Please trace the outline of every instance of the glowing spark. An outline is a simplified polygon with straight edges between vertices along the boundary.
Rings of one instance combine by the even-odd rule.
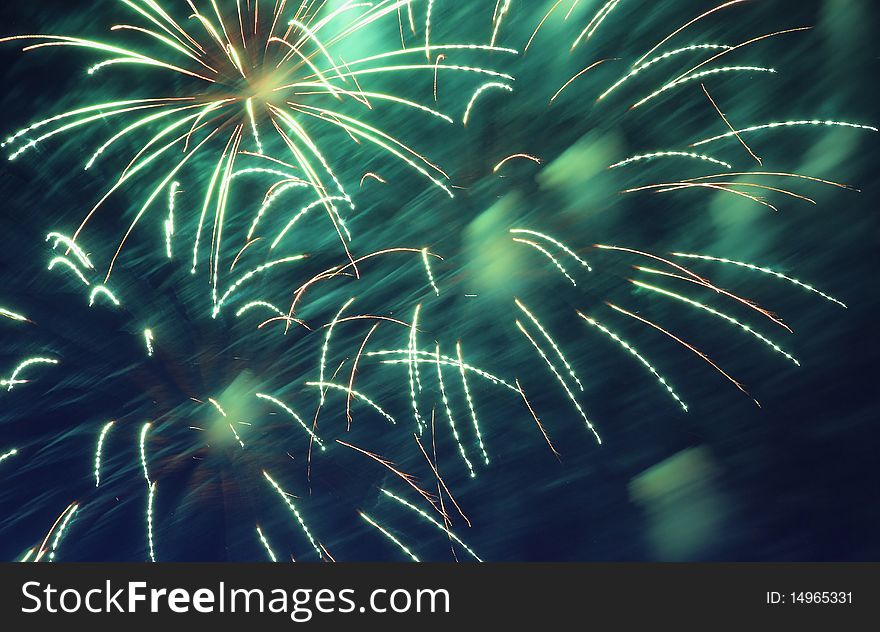
[[[272,396],[257,392],[256,397],[270,402],[281,408],[295,419],[299,424],[319,446],[322,451],[326,449],[323,442],[302,419],[302,418],[298,415],[286,404],[280,400]]]
[[[152,484],[151,483],[148,472],[146,453],[146,435],[152,424],[148,422],[142,425],[139,440],[140,456],[143,473],[148,486]]]
[[[531,404],[525,394],[517,378],[516,382],[519,392],[525,404],[546,442],[558,460],[560,457],[559,453],[552,443],[548,435]]]
[[[264,469],[263,474],[264,476],[277,492],[294,515],[296,519],[313,548],[317,553],[319,558],[323,558],[323,554],[301,516],[298,510],[288,494],[272,479]]]
[[[117,307],[120,306],[120,302],[112,292],[105,285],[97,285],[91,290],[89,298],[89,307],[93,306],[98,294],[105,296],[110,300],[113,305]]]
[[[90,283],[75,264],[65,257],[59,256],[51,260],[48,266],[48,270],[52,270],[57,264],[62,264],[69,269],[74,272],[77,277],[86,285],[90,285]]]
[[[777,277],[816,294],[827,300],[835,303],[846,309],[846,304],[801,281],[768,268],[749,263],[705,255],[680,253],[673,253],[673,256],[694,259],[710,261],[742,267],[750,270]]]
[[[585,389],[569,363],[558,346],[540,322],[526,307],[519,299],[515,299],[515,303],[536,327],[545,339],[551,346],[557,356],[562,362],[568,372],[578,386],[581,391]]]
[[[149,487],[147,514],[147,528],[149,552],[150,558],[154,564],[156,561],[153,539],[153,512],[154,498],[156,486],[156,482],[153,482]]]
[[[661,61],[683,53],[699,50],[716,50],[718,49],[729,50],[734,47],[722,44],[696,44],[672,50],[651,59],[640,65],[636,66],[599,96],[598,100],[604,99],[613,91],[629,79],[646,69]]]
[[[455,534],[431,516],[411,503],[387,490],[380,488],[380,491],[390,498],[394,500],[413,511],[445,533],[460,545],[472,556],[479,562],[484,561],[472,550]]]
[[[664,377],[631,345],[616,334],[597,321],[587,316],[580,312],[577,312],[579,316],[591,325],[603,332],[642,363],[655,377],[658,381],[681,407],[684,412],[688,412],[688,406],[683,402]]]
[[[439,344],[437,344],[435,353],[439,385],[442,399],[447,417],[455,440],[458,446],[460,454],[466,465],[473,479],[476,475],[471,462],[468,457],[459,436],[449,402],[443,380],[440,358],[440,351]]]
[[[507,162],[511,160],[520,158],[524,159],[529,160],[539,165],[542,164],[541,159],[531,155],[523,153],[511,154],[513,155],[508,156],[502,160],[493,167],[493,173],[497,173]]]
[[[483,455],[485,464],[489,465],[489,458],[484,445],[474,405],[467,382],[460,342],[456,345],[457,356],[459,361],[459,367],[463,389],[480,449]]]
[[[592,423],[587,417],[585,413],[567,384],[541,347],[537,343],[527,331],[521,323],[517,319],[516,325],[531,343],[548,366],[563,388],[570,400],[573,404],[600,445],[602,442],[601,438],[594,427]]]
[[[685,83],[704,77],[721,73],[734,72],[761,72],[774,74],[778,71],[772,68],[756,66],[725,66],[711,69],[683,77],[665,84],[660,88],[634,104],[631,109],[637,108],[667,91]]]
[[[714,309],[704,304],[667,290],[638,281],[632,280],[630,281],[638,287],[670,297],[707,312],[724,320],[738,327],[763,342],[775,351],[788,359],[798,366],[800,366],[799,361],[783,350],[778,345],[747,325],[722,312]],[[648,269],[639,267],[638,269],[649,273],[654,271]]]
[[[492,36],[489,44],[494,47],[501,25],[502,21],[510,8],[511,0],[503,0],[500,10],[496,10],[496,14],[494,22],[494,26]]]
[[[14,448],[2,454],[0,454],[0,463],[1,463],[7,459],[17,454],[18,450]]]
[[[584,74],[601,64],[610,60],[606,59],[602,59],[591,64],[586,67],[573,76],[558,89],[550,99],[551,104],[567,87]]]
[[[473,94],[466,107],[462,122],[466,127],[470,116],[471,111],[478,97],[484,92],[489,89],[496,88],[505,90],[509,92],[513,92],[513,88],[506,84],[498,82],[488,82],[479,87]]]
[[[95,453],[94,467],[95,479],[95,486],[98,487],[100,483],[100,471],[103,445],[106,435],[114,424],[114,421],[110,421],[104,425],[99,435]]]
[[[608,0],[604,6],[597,12],[588,24],[579,35],[571,46],[573,51],[584,38],[588,40],[595,32],[617,5],[620,0]]]
[[[13,320],[24,322],[30,322],[28,318],[18,313],[9,310],[5,308],[0,307],[0,316]]]
[[[149,329],[145,329],[143,333],[147,350],[148,357],[152,357],[154,350],[153,345],[154,337],[153,332]]]
[[[58,360],[52,358],[42,357],[32,357],[20,362],[13,370],[9,378],[8,379],[0,380],[0,385],[7,385],[7,391],[11,391],[16,384],[26,383],[26,380],[19,380],[18,377],[21,372],[30,366],[37,364],[59,364]]]
[[[530,240],[518,238],[513,238],[513,242],[521,243],[532,247],[537,250],[550,260],[556,267],[568,280],[573,286],[577,287],[577,283],[562,264],[548,251],[540,245]]]
[[[551,243],[559,248],[576,260],[580,265],[590,272],[592,272],[592,269],[586,261],[579,256],[570,248],[558,240],[548,235],[535,231],[527,229],[519,229],[515,228],[508,231],[512,234],[526,234],[535,236],[545,240]]]
[[[257,525],[256,530],[260,539],[270,558],[272,562],[277,562],[277,559],[261,529],[259,525]]]
[[[234,283],[230,287],[218,300],[212,312],[212,318],[216,318],[219,313],[221,308],[228,298],[243,284],[261,272],[281,264],[298,261],[306,258],[306,255],[297,255],[295,256],[287,257],[260,265],[244,275]]]
[[[305,382],[306,386],[322,388],[326,393],[326,389],[336,389],[348,393],[357,398],[362,400],[369,405],[391,423],[396,424],[394,418],[386,412],[377,404],[365,395],[344,385],[326,382]]]
[[[811,120],[794,120],[756,125],[739,129],[705,139],[691,144],[690,147],[695,147],[722,139],[749,132],[767,129],[773,129],[783,127],[808,126],[823,126],[832,127],[834,126],[866,130],[876,132],[880,131],[875,127],[853,123],[829,120],[822,120],[815,119]]]
[[[179,182],[176,181],[171,184],[169,191],[169,199],[168,206],[169,212],[164,224],[166,241],[166,255],[168,259],[172,258],[172,239],[174,232],[174,203],[175,197],[179,191]]]
[[[54,561],[66,528],[79,506],[75,503],[67,513],[56,532],[52,543],[51,552],[49,556],[49,562]]]
[[[428,257],[428,249],[424,248],[422,251],[422,258],[423,262],[429,282],[431,286],[434,291],[436,296],[440,296],[440,292],[433,275]]]
[[[319,382],[325,382],[325,372],[326,362],[329,345],[333,330],[340,318],[342,314],[351,304],[356,299],[352,297],[344,304],[336,314],[330,324],[327,330],[322,348],[319,369]],[[321,390],[320,405],[323,406],[325,401],[325,391]]]
[[[63,243],[76,257],[82,265],[89,269],[94,269],[94,266],[85,252],[72,240],[68,237],[57,232],[52,232],[47,235],[45,242],[54,239],[53,250],[57,249],[59,243]]]
[[[720,165],[728,169],[732,168],[732,165],[728,163],[703,154],[680,151],[662,151],[636,155],[608,166],[611,169],[621,167],[632,163],[656,159],[657,158],[670,157],[674,156],[690,158],[704,161]]]
[[[367,514],[359,511],[359,515],[367,522],[379,531],[395,544],[415,562],[420,562],[419,558],[414,555],[411,551],[394,536],[368,516]]]

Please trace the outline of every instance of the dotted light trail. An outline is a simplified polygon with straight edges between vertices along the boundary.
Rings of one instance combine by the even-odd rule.
[[[344,385],[326,382],[306,382],[305,386],[317,387],[323,389],[326,393],[326,389],[333,389],[342,391],[362,400],[384,417],[392,424],[396,424],[395,419],[381,408],[381,407],[365,395]]]
[[[703,154],[681,151],[662,151],[636,155],[608,166],[611,169],[621,167],[633,163],[652,160],[657,158],[672,157],[682,157],[694,159],[712,163],[731,169],[732,165],[728,163]]]
[[[548,235],[533,230],[515,228],[508,231],[512,234],[526,234],[541,238],[553,244],[575,259],[578,263],[588,271],[592,272],[590,265],[570,248],[560,241]]]
[[[257,392],[256,397],[272,403],[281,408],[295,419],[298,423],[306,432],[319,446],[322,451],[325,450],[324,444],[320,437],[314,433],[310,427],[303,421],[303,419],[286,404],[273,396]]]
[[[399,540],[376,522],[366,514],[362,512],[358,512],[361,517],[367,522],[383,534],[387,538],[396,545],[408,556],[415,562],[420,562],[419,558],[414,554]]]
[[[638,281],[632,280],[631,282],[638,287],[670,297],[711,314],[724,320],[738,327],[764,343],[773,350],[787,358],[797,366],[800,366],[800,362],[769,339],[749,326],[724,313],[714,309],[702,303],[667,290]],[[638,268],[640,271],[650,272],[650,269]]]
[[[436,296],[440,297],[440,291],[436,283],[430,264],[428,256],[428,248],[423,248],[421,252],[422,258],[423,263],[425,268],[427,277],[432,288]]]
[[[263,475],[277,492],[294,515],[296,519],[319,558],[323,559],[324,555],[312,535],[301,516],[298,510],[286,492],[272,479],[268,473],[264,470]]]
[[[148,485],[151,485],[151,481],[149,477],[146,456],[146,436],[152,424],[148,422],[142,425],[139,440],[140,458],[144,477]]]
[[[588,418],[579,403],[563,378],[554,365],[543,350],[518,320],[515,321],[517,326],[530,342],[543,359],[561,385],[589,429],[593,434],[600,445],[602,444],[601,438],[592,423]]]
[[[515,299],[515,303],[520,309],[537,328],[550,345],[582,392],[584,390],[583,386],[573,369],[556,343],[540,322],[526,307],[519,299]]]
[[[100,483],[100,473],[103,445],[106,435],[113,426],[115,422],[113,421],[108,421],[102,428],[100,432],[96,447],[94,463],[95,483],[95,487],[98,487]]]
[[[152,562],[156,563],[153,534],[153,511],[156,482],[153,482],[149,487],[147,514],[147,528],[149,551],[150,558]]]
[[[483,562],[483,560],[454,533],[445,526],[424,511],[402,498],[385,489],[379,488],[382,493],[413,511],[445,533],[452,539],[462,546],[465,550],[479,562]]]
[[[829,301],[837,304],[846,309],[847,305],[835,298],[819,290],[814,287],[796,279],[766,267],[764,267],[749,263],[706,255],[681,253],[671,253],[677,257],[710,261],[741,267],[779,278],[816,294]]]
[[[456,343],[456,349],[463,389],[471,417],[480,450],[484,458],[485,465],[489,465],[490,461],[484,444],[475,408],[467,382],[460,341]]]
[[[656,378],[660,384],[664,387],[671,396],[681,407],[684,412],[688,412],[688,406],[680,398],[667,381],[653,366],[647,359],[643,356],[631,345],[616,334],[597,321],[587,316],[580,312],[577,312],[580,317],[593,326],[603,332],[642,363]]]
[[[566,269],[550,252],[540,245],[530,240],[519,238],[513,238],[514,242],[525,244],[530,246],[538,251],[551,261],[563,276],[576,288],[577,284],[574,278],[570,275]]]
[[[455,424],[454,417],[449,402],[444,384],[442,373],[442,366],[440,360],[440,348],[438,343],[436,347],[436,363],[439,387],[447,418],[449,422],[454,438],[458,446],[460,454],[466,465],[472,479],[476,476],[473,466],[466,453]]]
[[[18,377],[23,370],[35,364],[51,364],[56,365],[60,362],[54,358],[40,357],[32,357],[20,362],[13,370],[9,378],[0,381],[0,385],[7,385],[7,391],[11,391],[16,384],[22,384],[28,382],[25,380],[19,380]]]
[[[16,455],[18,452],[18,450],[14,448],[2,454],[0,454],[0,463],[11,457]]]
[[[74,504],[67,513],[56,532],[53,540],[49,557],[49,561],[52,562],[55,560],[56,554],[60,547],[61,542],[67,527],[79,507],[77,504]]]
[[[335,315],[327,329],[321,353],[319,369],[319,382],[325,382],[325,372],[327,355],[332,334],[335,327],[344,311],[351,305],[356,298],[352,297],[343,305]],[[325,391],[322,389],[320,397],[320,405],[323,406],[325,402]]]
[[[757,125],[735,130],[708,138],[691,144],[694,147],[749,132],[784,127],[809,126],[844,127],[879,132],[878,128],[871,126],[839,121],[829,120],[814,120],[794,120]]]
[[[259,525],[257,525],[256,528],[259,538],[267,552],[272,562],[277,562],[277,559],[269,543]]]

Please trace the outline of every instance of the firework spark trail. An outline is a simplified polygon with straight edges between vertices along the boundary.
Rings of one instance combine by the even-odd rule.
[[[775,343],[747,325],[722,312],[714,309],[702,303],[667,290],[635,280],[630,281],[638,287],[670,297],[707,312],[724,320],[738,327],[764,343],[772,349],[787,358],[797,366],[800,366],[800,362],[788,353],[782,349]],[[651,269],[637,268],[643,271],[651,273]]]
[[[394,500],[413,511],[445,533],[460,545],[472,556],[479,562],[484,562],[481,558],[452,531],[428,514],[406,500],[381,487],[380,491],[388,497]]]
[[[626,310],[611,303],[605,303],[610,307],[615,310],[643,323],[659,331],[691,351],[714,368],[729,381],[739,390],[751,398],[751,395],[747,392],[742,384],[723,370],[710,358],[704,353],[692,345],[651,321]],[[760,404],[755,398],[752,399],[760,408]]]
[[[387,538],[396,545],[415,562],[420,562],[419,558],[415,555],[399,540],[376,522],[366,514],[360,511],[359,510],[359,515],[367,522],[383,534]]]
[[[261,272],[281,264],[304,260],[308,255],[296,255],[272,261],[261,265],[248,272],[231,285],[227,291],[218,299],[212,311],[212,318],[216,318],[228,298],[243,284]]]
[[[308,186],[307,183],[298,180],[286,182],[282,185],[275,188],[268,194],[255,215],[247,235],[247,239],[251,240],[261,219],[275,201],[281,197],[285,192],[289,190]],[[275,243],[279,242],[283,236],[293,225],[293,219],[291,222],[276,238]],[[312,206],[305,206],[295,218],[305,214]],[[323,198],[320,201],[322,204],[325,200]]]
[[[150,421],[142,425],[139,440],[140,458],[144,476],[148,486],[152,484],[149,477],[146,454],[146,436],[151,426]]]
[[[38,554],[33,560],[34,563],[39,562],[48,551],[46,547],[48,542],[56,528],[65,517],[70,510],[78,504],[74,501],[71,501],[56,519],[52,525],[38,548]]]
[[[411,402],[414,416],[419,434],[423,431],[422,421],[419,413],[416,389],[416,385],[421,392],[421,385],[416,358],[416,351],[417,347],[416,342],[417,325],[421,304],[415,307],[408,343],[408,373]]]
[[[837,299],[826,294],[812,286],[796,279],[766,267],[759,266],[754,264],[706,255],[681,253],[675,252],[673,256],[685,258],[709,261],[737,266],[779,278],[816,294],[829,301],[837,304],[846,309],[847,305]]]
[[[686,23],[668,35],[650,49],[637,60],[633,65],[634,67],[639,65],[648,57],[664,44],[671,39],[695,23],[712,14],[728,7],[746,2],[748,0],[730,0],[707,11]]]
[[[600,249],[624,252],[641,256],[655,260],[665,264],[681,272],[692,279],[696,283],[734,300],[755,311],[761,314],[773,322],[792,333],[792,329],[773,313],[748,300],[738,296],[721,288],[716,286],[705,278],[700,276],[686,268],[673,262],[653,254],[633,249],[623,247],[599,244],[594,245]]]
[[[692,152],[678,151],[660,151],[656,152],[635,155],[613,164],[608,167],[610,169],[616,168],[638,162],[653,160],[657,158],[674,157],[684,157],[712,163],[722,166],[728,169],[732,168],[731,164],[704,154],[700,154]]]
[[[35,549],[31,548],[17,561],[20,563],[24,563],[28,562],[35,551]]]
[[[733,132],[734,132],[736,137],[747,152],[759,165],[763,165],[762,159],[756,155],[744,140],[739,135],[735,133],[735,128],[732,126],[727,117],[717,104],[709,92],[705,85],[701,83],[701,87],[704,93],[711,104],[727,127]]]
[[[0,316],[13,320],[21,322],[31,322],[27,317],[23,315],[5,308],[0,307]]]
[[[95,304],[96,299],[99,294],[105,296],[114,306],[119,307],[121,304],[113,292],[103,285],[97,285],[92,288],[89,297],[89,306],[91,307]]]
[[[685,83],[709,76],[721,73],[736,72],[751,72],[775,74],[778,72],[773,68],[757,66],[726,66],[711,69],[686,76],[674,81],[665,84],[658,89],[642,99],[633,104],[630,109],[635,109],[663,94],[669,90],[673,89]]]
[[[601,446],[602,440],[593,424],[587,417],[587,415],[561,375],[553,363],[541,347],[517,319],[516,325],[544,360],[562,387],[569,399],[585,422],[587,426],[596,438],[596,440]]]
[[[301,219],[311,210],[320,206],[325,206],[329,205],[335,222],[343,229],[349,241],[351,240],[351,235],[347,226],[332,203],[334,201],[345,201],[346,198],[339,196],[328,196],[319,199],[307,205],[294,215],[285,226],[278,234],[271,244],[270,249],[275,249],[285,236],[296,224]],[[253,226],[255,228],[257,219],[256,217]]]
[[[0,380],[0,385],[7,385],[7,391],[11,391],[16,384],[22,384],[27,382],[27,380],[19,380],[18,377],[21,372],[28,367],[37,364],[51,364],[55,365],[60,364],[58,360],[52,358],[42,357],[32,357],[20,362],[13,370],[9,378]]]
[[[509,11],[511,3],[511,0],[498,0],[504,3],[500,5],[500,10],[496,5],[496,12],[493,21],[494,22],[492,36],[491,35],[490,45],[495,46],[496,41],[503,19]]]
[[[465,521],[469,528],[472,524],[467,516],[463,511],[442,477],[439,470],[436,449],[435,419],[434,410],[432,408],[431,423],[431,428],[432,446],[434,454],[434,459],[432,461],[417,435],[413,435],[414,441],[425,458],[434,474],[438,484],[438,495],[440,503],[440,514],[444,519],[445,524],[451,523],[451,520],[446,513],[441,491],[441,489],[446,492],[457,511]]]
[[[620,0],[608,0],[604,6],[598,11],[588,24],[578,36],[572,45],[570,50],[574,50],[582,40],[585,41],[591,38],[599,27],[618,4]]]
[[[98,487],[100,483],[100,473],[102,454],[102,450],[106,435],[116,422],[113,421],[108,421],[102,428],[99,435],[95,452],[94,466],[95,480],[95,487]]]
[[[550,103],[554,102],[562,92],[583,75],[594,68],[608,61],[612,61],[609,59],[603,59],[592,63],[577,73],[564,83],[553,95],[550,99]]]
[[[526,307],[518,298],[513,299],[518,308],[524,313],[540,332],[562,362],[569,374],[578,386],[581,391],[584,391],[584,387],[568,361],[563,354],[560,348],[540,322]]]
[[[473,466],[461,441],[450,405],[445,387],[442,374],[442,365],[440,361],[441,356],[439,343],[437,343],[435,355],[439,387],[447,418],[455,440],[457,444],[462,458],[472,478],[476,476]]]
[[[378,357],[392,355],[404,355],[408,357],[401,359],[384,360],[383,363],[392,364],[406,364],[411,362],[410,357],[411,353],[415,353],[418,356],[427,356],[414,359],[416,363],[425,363],[436,364],[438,360],[434,352],[417,350],[411,352],[409,349],[400,349],[396,350],[384,350],[368,352],[367,357]],[[484,378],[497,385],[503,386],[514,392],[517,392],[517,388],[494,375],[468,364],[464,365],[465,370],[472,372]],[[440,356],[439,360],[441,364],[458,367],[460,364],[457,359],[446,356]]]
[[[546,21],[555,10],[558,6],[563,0],[557,0],[554,4],[547,13],[546,13],[533,32],[528,41],[523,49],[523,56],[527,52],[538,32]]]
[[[592,272],[592,269],[588,263],[574,252],[573,250],[558,240],[548,235],[532,230],[515,228],[508,231],[512,234],[525,234],[534,236],[543,239],[556,246],[572,257],[583,267],[589,272]]]
[[[320,548],[314,539],[310,531],[306,525],[299,512],[287,493],[275,482],[265,470],[263,470],[263,475],[276,491],[294,515],[296,519],[313,548],[319,556],[319,559],[323,559],[324,556]]]
[[[327,382],[305,382],[306,386],[321,388],[325,394],[328,389],[339,390],[352,395],[356,398],[360,399],[369,405],[391,423],[396,424],[396,420],[371,399],[358,391],[351,389],[344,385]]]
[[[321,352],[319,368],[319,382],[323,383],[325,380],[325,371],[327,355],[330,341],[333,331],[343,312],[354,302],[355,298],[353,296],[341,307],[332,320],[327,330]],[[320,404],[319,408],[324,405],[325,400],[326,390],[322,389],[320,397]]]
[[[425,268],[427,277],[430,284],[436,296],[440,297],[440,292],[439,288],[436,283],[430,264],[428,257],[428,248],[423,248],[421,252],[423,264]]]
[[[519,392],[525,404],[546,442],[558,460],[560,458],[560,454],[552,443],[548,435],[527,397],[517,378],[516,382]]]
[[[498,82],[487,82],[478,88],[473,94],[466,106],[462,121],[463,125],[467,126],[472,109],[479,96],[481,96],[486,90],[493,89],[502,89],[513,93],[513,88],[506,84]]]
[[[353,363],[348,386],[349,391],[346,400],[346,409],[347,429],[350,430],[352,421],[352,417],[350,408],[355,377],[360,359],[370,338],[381,323],[375,322],[365,337],[356,355]]]
[[[414,476],[397,469],[392,462],[378,455],[358,447],[352,444],[337,439],[336,442],[341,445],[347,447],[360,453],[375,461],[393,473],[406,483],[428,502],[441,515],[448,519],[448,517],[437,505],[432,494],[419,487]]]
[[[145,329],[143,333],[147,351],[148,357],[152,357],[154,350],[153,346],[154,338],[153,333],[151,329]]]
[[[880,129],[872,126],[840,121],[812,119],[813,120],[794,120],[762,124],[734,130],[689,144],[694,147],[749,132],[782,127],[811,126],[842,127],[865,130],[876,132],[880,131]]]
[[[303,419],[286,404],[273,396],[257,392],[256,397],[272,403],[281,408],[295,419],[297,422],[319,446],[322,451],[326,449],[323,442],[320,438],[303,420]]]
[[[157,484],[155,481],[149,485],[147,516],[147,529],[150,560],[154,563],[156,562],[153,533],[153,515],[154,497]]]
[[[508,162],[515,159],[523,159],[528,160],[536,164],[541,165],[542,163],[541,159],[532,155],[524,153],[516,153],[506,157],[497,163],[492,169],[493,173],[496,173]]]
[[[688,52],[699,50],[716,50],[718,49],[729,50],[734,47],[727,45],[706,43],[704,44],[696,44],[672,50],[657,56],[635,67],[607,89],[599,96],[597,100],[603,100],[611,93],[631,78],[646,69],[663,60]]]
[[[573,286],[577,287],[577,284],[574,278],[569,274],[567,270],[550,252],[540,245],[530,240],[519,238],[513,238],[513,242],[529,245],[550,260],[559,271]]]
[[[66,529],[71,520],[79,507],[78,503],[73,505],[67,513],[57,530],[51,546],[51,551],[49,555],[49,561],[54,562],[55,558]]]
[[[272,562],[277,562],[277,559],[268,541],[262,531],[259,525],[257,525],[256,528],[259,538],[267,552]]]
[[[538,344],[521,323],[517,320],[515,322],[517,326],[538,352],[562,386],[568,397],[584,420],[586,425],[593,434],[600,445],[602,444],[602,440],[592,423],[588,418],[566,382],[542,348]]]
[[[17,449],[13,448],[4,453],[0,454],[0,463],[11,457],[16,455],[19,451]]]
[[[471,417],[479,447],[484,459],[485,464],[489,465],[490,461],[484,444],[476,412],[467,381],[460,341],[456,343],[456,349],[463,390]]]
[[[588,323],[604,333],[637,359],[650,371],[671,396],[681,407],[684,412],[688,412],[688,405],[681,399],[668,382],[655,368],[635,347],[621,338],[615,333],[594,319],[578,311],[578,315]]]
[[[179,193],[179,187],[180,185],[178,181],[173,181],[169,190],[168,213],[168,217],[165,221],[164,225],[166,241],[166,255],[169,260],[173,257],[172,246],[172,240],[174,233],[174,203],[176,195]]]
[[[62,264],[73,272],[85,285],[89,286],[90,284],[88,280],[74,263],[65,257],[61,256],[57,256],[52,259],[48,265],[47,269],[51,271],[57,264]]]
[[[54,239],[54,243],[52,245],[53,250],[57,250],[58,245],[62,243],[73,253],[83,266],[89,269],[94,269],[94,266],[87,254],[76,244],[69,237],[57,232],[50,232],[46,237],[45,242]]]

